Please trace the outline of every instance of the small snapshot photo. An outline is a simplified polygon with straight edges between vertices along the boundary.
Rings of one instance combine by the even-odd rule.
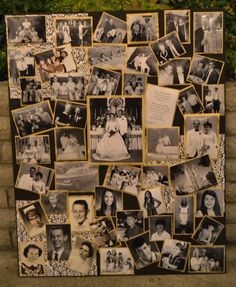
[[[208,153],[206,155],[193,159],[187,161],[170,167],[170,176],[172,185],[177,195],[184,195],[188,194],[205,189],[209,188],[209,187],[217,185],[217,181]]]
[[[68,207],[69,221],[71,225],[71,231],[74,232],[83,232],[90,231],[90,224],[92,221],[94,215],[93,208],[94,207],[93,200],[93,196],[83,195],[79,195],[77,196],[68,196]]]
[[[13,49],[9,49],[8,52],[8,57],[9,77],[9,85],[13,87],[15,86],[19,86],[20,84],[20,77],[31,77],[35,76],[35,60],[33,54],[35,49],[26,47],[16,48],[16,47]]]
[[[141,169],[139,165],[139,167],[135,166],[113,165],[115,166],[109,166],[107,172],[104,183],[104,186],[108,187],[112,189],[119,190],[136,196],[141,187]]]
[[[220,119],[219,114],[204,114],[200,115],[185,115],[185,138],[186,158],[192,158],[206,154],[208,154],[211,159],[215,161],[218,157],[219,151],[219,128],[220,122],[219,124]]]
[[[165,30],[165,34],[168,34],[174,31],[176,32],[179,38],[182,43],[186,44],[191,42],[190,36],[190,10],[166,10],[165,12],[164,10],[165,16],[165,27],[164,25]]]
[[[160,262],[159,267],[166,269],[173,270],[181,272],[184,272],[186,268],[187,259],[190,245],[190,243],[173,239],[166,239],[163,244],[161,258]]]
[[[89,152],[91,162],[127,162],[138,163],[142,162],[142,144],[143,140],[142,115],[142,98],[127,97],[110,97],[94,98],[95,97],[89,99],[90,114],[89,123],[89,133],[88,137],[90,153]]]
[[[82,101],[86,100],[85,99],[85,78],[76,73],[72,73],[68,74],[67,73],[64,73],[60,74],[51,74],[49,79],[51,91],[51,100],[57,100],[55,99],[61,100]]]
[[[49,189],[51,185],[54,173],[54,170],[40,165],[23,162],[24,163],[21,163],[16,182],[15,186],[16,188],[25,190],[33,192],[42,195],[40,194],[45,194]]]
[[[122,192],[116,191],[106,187],[98,186],[99,187],[95,187],[95,200],[96,216],[111,216],[115,217],[116,215],[116,211],[119,210],[123,210],[123,196]]]
[[[206,11],[208,12],[194,12],[194,49],[194,53],[223,54],[223,31],[224,27],[223,18],[223,12],[215,11],[217,12],[212,12]]]
[[[207,113],[220,113],[220,115],[224,115],[225,113],[225,85],[221,84],[222,85],[207,85],[202,87],[203,89],[203,95],[205,111]]]
[[[142,13],[138,14],[126,14],[128,26],[127,32],[128,40],[128,44],[150,43],[151,42],[156,41],[159,37],[159,26],[158,13]]]
[[[62,261],[67,261],[69,258],[71,251],[71,231],[70,224],[48,224],[46,226],[47,248],[47,260],[57,262]]]
[[[34,104],[42,101],[43,99],[43,97],[41,87],[41,82],[36,80],[33,78],[23,78],[21,79],[20,80],[20,84],[22,93],[21,98],[21,104],[23,105]]]
[[[70,128],[65,127],[61,128],[56,128],[55,130],[56,158],[58,161],[65,160],[65,161],[70,160],[86,160],[87,156],[86,153],[85,130],[72,127]]]
[[[142,211],[134,210],[126,211],[128,210],[124,211],[117,211],[117,239],[121,241],[126,241],[144,232],[144,222],[143,213]]]
[[[78,236],[73,247],[69,258],[67,262],[67,267],[76,274],[83,275],[94,275],[94,271],[96,270],[96,248],[93,243],[91,241]]]
[[[115,45],[97,45],[88,49],[88,61],[91,66],[95,66],[98,65],[99,67],[106,68],[113,68],[122,69],[126,64],[126,45],[118,45],[113,44]]]
[[[50,74],[55,74],[75,72],[77,68],[73,57],[71,44],[65,44],[65,45],[41,52],[42,53],[35,54],[35,58],[42,82],[47,82],[50,78]]]
[[[147,76],[146,74],[142,73],[124,73],[123,76],[123,89],[122,93],[123,95],[132,96],[142,96],[146,94]]]
[[[176,196],[175,199],[174,221],[174,227],[175,225],[174,232],[176,234],[183,234],[181,235],[188,234],[192,234],[194,231],[194,196],[192,195],[186,195],[184,196]]]
[[[39,201],[35,201],[25,206],[20,207],[18,210],[19,214],[20,214],[25,228],[31,238],[40,234],[45,234],[45,230],[46,232],[45,226],[48,222],[48,220],[42,207],[40,202]]]
[[[150,242],[149,237],[149,232],[146,232],[129,240],[126,243],[132,255],[136,269],[140,269],[154,263],[158,263],[160,259],[160,252],[155,242]]]
[[[93,40],[100,43],[104,43],[115,44],[122,43],[127,32],[127,26],[126,22],[112,15],[105,12],[104,12],[101,17],[94,33]]]
[[[113,247],[121,245],[119,244],[121,243],[117,241],[117,233],[111,217],[102,217],[101,219],[93,220],[90,224],[90,228],[92,232],[94,237],[93,242],[97,247],[98,248],[105,247],[109,247],[113,246]]]
[[[75,17],[73,18],[69,17],[66,17],[62,18],[57,18],[55,19],[56,41],[56,45],[59,46],[70,43],[73,47],[85,47],[92,46],[92,17]]]
[[[148,188],[157,187],[161,185],[169,185],[169,166],[165,165],[146,165],[142,167],[142,187],[144,188]]]
[[[48,217],[58,215],[67,215],[67,192],[55,191],[50,191],[46,194],[45,195],[41,195],[41,203]]]
[[[213,219],[206,215],[203,218],[196,229],[196,230],[192,237],[194,240],[200,244],[205,245],[214,245],[219,237],[221,233],[224,228],[224,224],[214,219]]]
[[[23,241],[19,243],[19,253],[20,275],[23,276],[28,276],[39,277],[45,275],[44,264],[45,266],[45,242],[43,241],[35,241],[29,240],[31,241]]]
[[[172,216],[170,215],[156,215],[158,216],[153,216],[149,217],[150,237],[150,241],[164,241],[164,240],[172,238]]]
[[[98,166],[94,165],[90,165],[89,163],[85,162],[75,161],[70,162],[55,162],[55,186],[56,190],[67,190],[71,192],[75,191],[76,192],[94,192],[94,186],[97,186],[99,184],[98,173]]]
[[[179,57],[186,53],[186,52],[176,32],[172,32],[156,41],[151,43],[150,47],[156,58],[159,64],[161,65],[174,59]]]
[[[200,113],[204,111],[204,108],[200,98],[193,85],[190,86],[180,91],[177,104],[182,114],[193,114]]]
[[[166,213],[167,209],[163,198],[163,192],[160,186],[156,188],[154,188],[140,191],[138,194],[138,200],[140,208],[143,212],[143,215],[145,218],[153,215],[157,215],[161,214]]]
[[[190,253],[189,258],[190,256],[189,265],[189,272],[192,273],[220,273],[224,272],[225,268],[225,250],[224,246],[213,246],[215,247],[201,246],[197,245],[197,246],[192,245],[190,248]]]
[[[53,122],[52,118],[53,118],[51,107],[49,101],[44,101],[39,103],[25,107],[17,109],[12,111],[12,115],[18,134],[22,137],[48,130],[49,129],[53,128]]]
[[[91,73],[90,79],[87,91],[86,95],[90,95],[103,96],[115,95],[116,93],[121,75],[119,72],[117,72],[105,69],[98,67],[94,67]]]
[[[211,58],[200,55],[194,55],[192,59],[190,70],[188,75],[187,80],[196,84],[202,84],[200,85],[207,84],[218,84],[221,78],[221,74],[223,70],[224,64],[224,62]]]
[[[149,76],[157,76],[157,61],[150,47],[145,46],[139,47],[128,47],[127,50],[127,68],[128,72],[136,72],[145,73]]]
[[[190,58],[179,58],[170,61],[161,66],[158,67],[158,82],[159,86],[181,85],[185,85],[189,84],[187,81],[187,77],[189,72],[190,62],[191,62]]]
[[[216,188],[212,188],[206,190],[197,192],[196,197],[196,217],[202,217],[206,215],[210,216],[211,217],[223,217],[224,215],[225,209],[224,194],[224,190],[222,189]]]
[[[129,275],[134,274],[134,262],[131,254],[128,248],[126,247],[118,247],[114,248],[101,248],[99,249],[100,257],[100,269],[101,275]]]
[[[51,149],[50,145],[49,136],[47,135],[34,135],[36,136],[32,136],[25,138],[15,137],[16,162],[19,164],[22,162],[30,163],[47,164],[51,163]]]
[[[146,157],[146,161],[161,161],[166,160],[164,161],[173,160],[178,160],[179,156],[179,127],[174,127],[162,128],[154,127],[152,128],[148,128],[147,131],[147,144]]]
[[[8,39],[9,43],[15,43],[13,44],[24,43],[26,44],[31,43],[39,43],[46,42],[46,27],[45,16],[29,16],[25,15],[27,16],[9,16],[7,17]]]

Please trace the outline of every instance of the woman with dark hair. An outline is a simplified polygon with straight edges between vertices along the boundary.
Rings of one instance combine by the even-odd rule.
[[[203,154],[208,153],[211,159],[216,159],[217,157],[217,148],[218,144],[217,137],[216,133],[212,130],[212,124],[208,121],[207,120],[204,124],[203,142],[202,152]]]
[[[101,200],[101,205],[100,209],[96,211],[97,216],[115,216],[116,214],[117,207],[116,202],[116,196],[115,192],[108,190],[104,189],[102,193]]]
[[[158,207],[162,204],[161,203],[158,199],[155,199],[152,195],[152,193],[148,190],[147,190],[144,195],[144,207],[147,211],[147,215],[149,216],[153,215],[157,215],[157,211]]]
[[[21,274],[23,275],[36,276],[44,274],[44,272],[43,265],[37,263],[39,258],[42,254],[42,249],[36,245],[34,244],[30,244],[26,246],[23,252],[23,254],[26,259],[25,261],[21,263]]]
[[[206,215],[211,216],[222,216],[222,212],[221,211],[219,202],[215,191],[213,190],[205,190],[202,195],[200,208],[197,210],[196,217],[202,217]]]

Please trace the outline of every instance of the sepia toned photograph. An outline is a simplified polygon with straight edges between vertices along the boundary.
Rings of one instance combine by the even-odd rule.
[[[164,241],[164,240],[172,238],[172,216],[170,215],[157,215],[149,217],[149,223],[150,237],[150,241]]]
[[[220,115],[224,115],[225,113],[225,85],[221,84],[222,85],[204,85],[202,88],[203,92],[203,96],[205,111],[205,113],[220,113]]]
[[[22,93],[21,98],[21,104],[23,105],[34,104],[43,101],[44,98],[43,97],[41,87],[41,82],[39,81],[37,81],[33,78],[24,78],[20,79],[20,84]]]
[[[165,165],[144,165],[142,168],[142,187],[144,188],[148,188],[157,187],[161,185],[169,185],[169,166]]]
[[[41,203],[48,217],[55,215],[67,215],[67,192],[65,191],[63,192],[55,190],[55,191],[50,190],[47,194],[43,195],[41,195]]]
[[[146,74],[140,73],[123,73],[123,87],[122,91],[123,95],[132,96],[143,96],[146,94],[147,76]]]

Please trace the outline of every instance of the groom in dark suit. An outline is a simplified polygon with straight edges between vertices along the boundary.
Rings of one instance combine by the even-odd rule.
[[[195,30],[195,52],[201,53],[204,52],[204,45],[202,45],[202,43],[204,36],[206,30],[209,30],[209,16],[207,15],[203,15],[201,18],[201,27]]]

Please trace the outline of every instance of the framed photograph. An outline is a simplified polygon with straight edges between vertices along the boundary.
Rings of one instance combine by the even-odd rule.
[[[123,95],[132,96],[143,96],[146,94],[147,76],[146,74],[142,73],[125,73],[127,72],[123,73],[123,80],[122,93]]]
[[[224,100],[225,90],[225,85],[221,84],[217,85],[212,85],[203,85],[202,87],[203,101],[206,113],[219,113],[222,115],[224,115],[225,111],[225,104]]]
[[[47,194],[43,195],[41,195],[41,203],[49,219],[50,219],[50,215],[51,216],[67,215],[67,203],[68,193],[65,191],[61,191],[53,190],[55,191],[50,190]]]
[[[150,188],[157,187],[161,185],[165,185],[168,186],[169,184],[169,166],[165,165],[156,165],[152,164],[154,165],[143,165],[142,168],[142,187],[145,188]]]
[[[21,101],[22,107],[23,105],[34,104],[40,102],[43,100],[42,89],[41,91],[42,86],[40,81],[37,81],[33,78],[22,78],[21,80],[20,78],[21,91],[22,89]]]
[[[173,235],[171,234],[173,233],[172,228],[172,216],[170,215],[155,215],[149,217],[149,223],[150,229],[149,227],[150,232],[149,237],[150,237],[150,241],[163,241],[167,239],[171,239]]]

